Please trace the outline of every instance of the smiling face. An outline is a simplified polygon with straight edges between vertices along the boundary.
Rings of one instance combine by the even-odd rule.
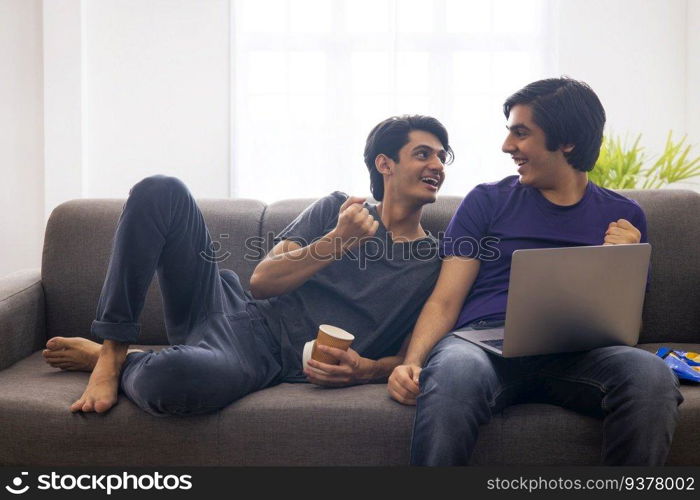
[[[444,181],[445,175],[444,170],[447,154],[440,140],[433,134],[420,130],[409,131],[409,141],[399,150],[397,162],[384,155],[378,155],[376,163],[377,168],[384,176],[385,191],[398,199],[406,199],[415,201],[419,204],[432,203],[436,200],[437,193]]]
[[[563,153],[573,151],[573,145],[561,145],[554,151],[549,151],[546,146],[546,137],[544,131],[533,121],[531,108],[526,105],[516,105],[511,109],[507,124],[508,134],[502,146],[502,151],[511,155],[517,167],[521,183],[540,189],[547,190],[556,189],[563,179],[574,174],[574,169],[567,161]]]

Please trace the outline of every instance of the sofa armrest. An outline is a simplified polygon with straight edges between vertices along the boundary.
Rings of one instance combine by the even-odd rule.
[[[40,269],[31,269],[15,272],[0,279],[0,370],[4,369],[43,347],[46,341],[45,312],[44,290],[42,286]]]

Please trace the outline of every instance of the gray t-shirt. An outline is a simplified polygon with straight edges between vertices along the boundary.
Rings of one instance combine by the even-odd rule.
[[[375,205],[365,204],[372,215],[380,224],[376,234],[371,240],[323,268],[302,285],[289,293],[256,302],[258,309],[269,325],[274,341],[279,346],[282,369],[281,377],[286,381],[306,381],[301,368],[302,349],[306,342],[315,338],[320,324],[331,324],[354,334],[355,339],[351,347],[364,358],[376,359],[397,354],[404,339],[411,331],[423,305],[434,287],[440,268],[437,239],[431,235],[411,242],[395,243],[391,240],[377,213]],[[347,198],[345,193],[335,192],[311,205],[275,238],[275,244],[286,239],[294,241],[304,247],[325,235],[336,226],[340,207]]]

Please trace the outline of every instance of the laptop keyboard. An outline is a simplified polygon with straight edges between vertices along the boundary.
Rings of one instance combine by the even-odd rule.
[[[504,341],[503,339],[494,339],[492,340],[480,340],[480,342],[489,346],[502,350]]]

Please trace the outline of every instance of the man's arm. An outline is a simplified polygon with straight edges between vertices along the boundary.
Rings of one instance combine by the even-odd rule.
[[[435,289],[424,305],[413,332],[403,364],[395,368],[389,378],[388,391],[392,398],[404,404],[415,404],[415,400],[419,393],[418,378],[424,362],[433,346],[453,328],[463,304],[478,274],[481,262],[476,259],[452,256],[445,259]]]
[[[254,298],[262,299],[287,293],[299,287],[317,272],[339,258],[345,250],[355,247],[364,239],[375,234],[379,224],[362,205],[365,198],[349,197],[340,208],[337,225],[333,230],[312,244],[303,247],[294,241],[284,240],[278,243],[255,269],[250,279],[250,289]]]

